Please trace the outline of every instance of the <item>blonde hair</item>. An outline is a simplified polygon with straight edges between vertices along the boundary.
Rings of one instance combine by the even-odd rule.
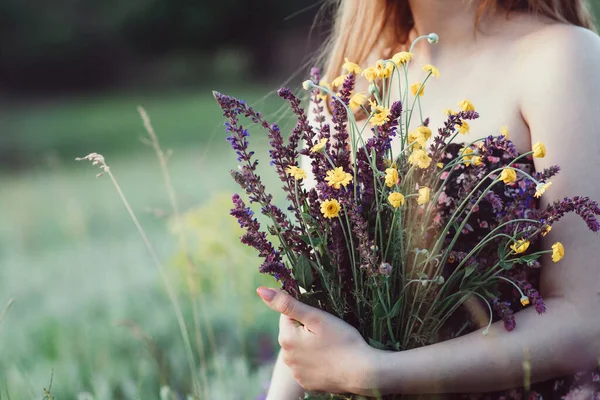
[[[323,53],[321,62],[325,67],[324,77],[332,79],[340,73],[345,57],[359,64],[363,64],[369,55],[373,53],[377,46],[383,49],[387,48],[390,52],[400,44],[406,44],[413,25],[412,14],[407,0],[330,0],[330,4],[334,7],[335,13],[333,31]],[[500,7],[508,13],[515,11],[527,11],[560,22],[595,30],[592,14],[587,0],[483,0],[478,10],[477,19],[474,23],[474,29],[478,26],[480,19],[484,14]],[[381,57],[389,58],[392,54],[381,54]]]

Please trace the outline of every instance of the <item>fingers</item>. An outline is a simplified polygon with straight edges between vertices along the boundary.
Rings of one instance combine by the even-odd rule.
[[[299,336],[300,332],[298,328],[299,323],[291,318],[281,314],[280,316],[278,342],[282,349],[286,350],[290,350],[295,347],[295,343],[299,340]]]
[[[283,291],[279,290],[262,287],[257,289],[257,293],[270,308],[290,318],[299,322],[304,325],[313,325],[318,318],[319,310],[304,304]]]

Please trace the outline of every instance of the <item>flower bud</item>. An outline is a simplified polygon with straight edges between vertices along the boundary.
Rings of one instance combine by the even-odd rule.
[[[439,39],[439,36],[435,33],[430,33],[427,37],[427,39],[430,44],[434,44],[438,43]]]
[[[376,84],[372,82],[371,84],[370,82],[369,88],[368,90],[371,95],[375,95],[379,93],[379,89]]]
[[[392,271],[392,265],[386,262],[384,262],[380,265],[379,269],[379,273],[385,276],[389,276],[390,275]]]

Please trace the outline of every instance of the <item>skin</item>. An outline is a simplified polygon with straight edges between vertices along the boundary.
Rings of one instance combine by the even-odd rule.
[[[487,337],[480,330],[452,340],[404,352],[385,352],[369,347],[356,330],[336,317],[298,302],[283,292],[260,287],[258,293],[268,306],[281,314],[279,341],[282,348],[274,373],[268,400],[299,399],[304,389],[320,391],[369,395],[375,393],[415,394],[480,392],[507,389],[524,385],[523,364],[525,352],[529,357],[533,383],[596,367],[600,361],[600,269],[597,252],[598,239],[577,216],[570,215],[557,223],[541,245],[546,249],[559,240],[567,250],[564,259],[556,264],[544,258],[541,276],[541,293],[549,310],[541,317],[530,307],[515,314],[517,329],[507,333],[501,324],[493,324]],[[566,196],[583,195],[600,201],[600,188],[593,175],[600,167],[600,140],[597,131],[600,126],[600,80],[595,73],[600,62],[600,38],[591,32],[581,28],[540,20],[525,14],[499,14],[482,21],[482,32],[472,34],[476,1],[469,5],[457,0],[410,0],[418,32],[440,34],[440,43],[434,46],[421,42],[415,50],[415,58],[409,73],[410,83],[424,79],[420,65],[430,63],[441,69],[441,79],[429,81],[422,102],[424,115],[431,117],[431,127],[440,126],[444,119],[443,109],[454,106],[463,99],[471,99],[482,118],[471,123],[471,133],[460,141],[471,141],[497,132],[501,125],[509,126],[509,136],[521,153],[530,151],[533,143],[540,141],[547,147],[547,157],[534,160],[537,171],[552,165],[561,165],[561,173],[552,179],[553,185],[541,199],[542,206]]]

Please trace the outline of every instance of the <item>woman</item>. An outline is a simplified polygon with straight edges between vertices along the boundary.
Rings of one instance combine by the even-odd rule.
[[[472,134],[466,141],[497,132],[500,126],[508,125],[511,139],[521,153],[530,151],[532,143],[540,141],[546,144],[548,157],[534,161],[536,170],[556,164],[563,168],[542,202],[550,202],[574,192],[600,200],[600,186],[589,173],[600,168],[600,78],[597,73],[600,62],[600,38],[595,34],[583,0],[344,0],[340,5],[328,61],[327,75],[330,80],[339,74],[344,56],[364,66],[405,48],[413,36],[435,32],[441,39],[435,47],[421,40],[414,51],[413,70],[409,70],[409,82],[419,81],[421,64],[435,64],[443,78],[429,83],[422,101],[423,113],[431,118],[431,127],[440,126],[444,118],[442,110],[467,97],[475,104],[482,117],[470,125]],[[535,392],[547,398],[560,398],[585,377],[591,382],[600,378],[594,371],[600,360],[600,267],[595,249],[596,239],[576,217],[565,220],[548,235],[548,244],[560,240],[569,251],[560,266],[545,262],[540,276],[542,295],[546,297],[547,313],[540,317],[529,307],[516,315],[518,329],[509,333],[496,323],[486,337],[478,331],[444,342],[404,352],[385,352],[369,347],[355,329],[336,317],[298,302],[281,291],[259,287],[258,293],[268,306],[281,314],[279,339],[282,349],[274,372],[268,400],[298,399],[303,389],[339,393],[373,394],[411,394],[500,392],[492,396],[516,397],[524,381],[523,358],[526,351]],[[571,394],[594,399],[591,386],[572,389]],[[584,374],[573,375],[579,371],[592,371]]]

